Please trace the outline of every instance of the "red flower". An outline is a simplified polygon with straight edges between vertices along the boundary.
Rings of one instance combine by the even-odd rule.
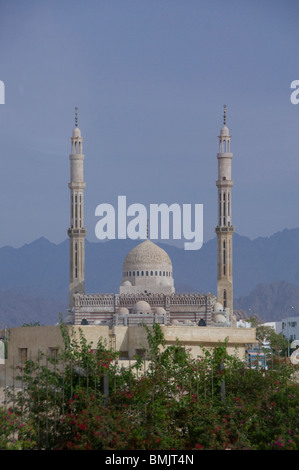
[[[196,443],[194,448],[197,450],[200,450],[204,448],[204,446],[200,444]]]

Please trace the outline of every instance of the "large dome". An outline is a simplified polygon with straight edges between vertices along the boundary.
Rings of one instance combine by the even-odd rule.
[[[148,239],[147,239],[129,252],[126,257],[123,264],[123,272],[138,270],[155,269],[170,272],[172,272],[172,264],[170,259],[167,253],[163,249],[159,247]]]
[[[122,282],[120,288],[120,294],[136,294],[141,293],[152,294],[156,293],[171,294],[175,292],[171,261],[167,253],[161,248],[148,239],[138,245],[128,253],[124,261],[123,265]]]

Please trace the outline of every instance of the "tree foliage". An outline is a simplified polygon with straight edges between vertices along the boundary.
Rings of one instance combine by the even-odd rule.
[[[236,356],[227,354],[227,342],[219,343],[215,348],[204,350],[202,356],[196,359],[179,342],[167,347],[160,326],[146,327],[148,343],[145,359],[138,357],[127,368],[118,363],[118,353],[110,350],[100,339],[95,352],[80,330],[78,337],[61,325],[64,347],[57,360],[51,360],[42,355],[35,361],[28,361],[20,373],[24,391],[15,396],[10,411],[15,428],[3,427],[0,433],[0,448],[10,448],[12,442],[11,437],[14,433],[14,445],[24,448],[118,450],[153,450],[250,449],[254,450],[275,449],[299,449],[299,394],[298,385],[293,379],[294,367],[283,361],[277,361],[269,371],[248,369]],[[6,419],[4,409],[0,419]]]

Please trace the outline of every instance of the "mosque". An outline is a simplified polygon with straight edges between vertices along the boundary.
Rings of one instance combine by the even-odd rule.
[[[233,155],[230,151],[230,134],[226,124],[226,107],[224,107],[224,122],[219,134],[218,177],[216,184],[218,191],[218,223],[215,229],[217,237],[217,296],[210,293],[176,294],[172,263],[167,253],[148,238],[140,243],[129,252],[123,262],[119,292],[114,294],[85,294],[85,244],[86,230],[84,226],[84,194],[85,184],[83,176],[83,139],[78,125],[76,109],[75,127],[71,139],[70,170],[70,226],[68,230],[70,251],[69,266],[69,307],[63,319],[68,331],[78,334],[82,331],[87,341],[95,349],[100,338],[112,349],[119,352],[119,359],[126,364],[147,350],[147,334],[144,325],[160,324],[164,337],[166,346],[173,345],[178,341],[195,357],[201,356],[205,348],[212,348],[226,340],[228,354],[236,354],[244,361],[247,348],[257,342],[255,328],[238,328],[233,310],[233,290],[232,241],[234,229],[231,223],[231,191],[233,184],[231,177],[231,164]],[[0,365],[0,385],[6,386],[9,380],[14,382],[13,369],[16,364],[22,365],[27,359],[39,357],[41,352],[50,357],[57,357],[59,349],[64,347],[60,325],[11,328],[9,332],[8,355],[5,364]]]
[[[84,194],[85,184],[83,176],[83,139],[78,124],[77,107],[76,109],[75,126],[71,139],[70,170],[70,225],[68,232],[70,243],[69,307],[65,320],[69,324],[79,325],[138,326],[144,323],[149,325],[157,322],[164,325],[215,326],[232,326],[236,323],[233,311],[232,246],[232,239],[234,228],[231,224],[231,189],[233,185],[231,174],[232,153],[230,151],[230,134],[226,122],[226,106],[224,106],[224,122],[219,134],[218,171],[218,179],[216,183],[218,190],[218,224],[216,228],[218,269],[217,284],[217,299],[212,293],[176,294],[173,273],[172,263],[166,251],[147,238],[128,253],[124,261],[119,294],[85,294],[85,244],[86,230],[84,226]]]

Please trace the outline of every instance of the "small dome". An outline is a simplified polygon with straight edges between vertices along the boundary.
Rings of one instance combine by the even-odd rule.
[[[221,129],[220,133],[222,137],[223,136],[229,136],[229,131],[228,127],[224,125]]]
[[[225,323],[227,321],[224,315],[223,315],[219,313],[215,315],[214,320],[215,322],[220,323]]]
[[[220,302],[216,302],[214,305],[213,310],[215,312],[223,312],[223,307],[221,303]]]
[[[118,312],[120,314],[127,315],[129,314],[129,310],[125,307],[119,307]]]
[[[136,314],[147,314],[151,313],[151,308],[149,304],[145,301],[137,301],[133,307],[133,313]]]
[[[79,128],[77,127],[75,127],[73,131],[72,137],[81,137],[81,132]]]
[[[152,309],[154,313],[161,315],[161,314],[165,314],[166,312],[164,308],[162,307],[156,307]]]
[[[131,286],[132,285],[130,281],[128,280],[125,281],[121,284],[124,286]]]

